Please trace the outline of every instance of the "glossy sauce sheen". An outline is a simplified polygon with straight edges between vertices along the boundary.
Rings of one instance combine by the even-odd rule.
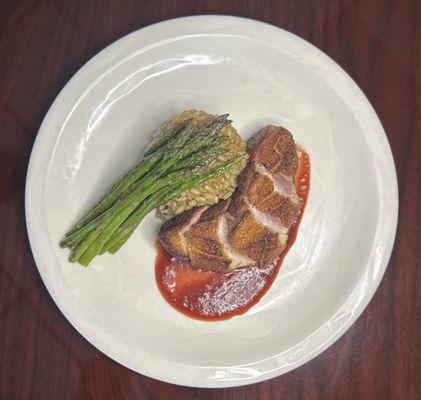
[[[275,279],[285,257],[295,241],[299,227],[306,204],[310,186],[310,163],[308,154],[300,147],[298,147],[299,163],[297,175],[295,179],[296,191],[301,203],[300,213],[290,230],[286,246],[275,262],[266,268],[253,267],[241,269],[225,274],[198,270],[191,267],[187,264],[177,262],[162,246],[158,239],[156,243],[157,253],[155,268],[155,273],[157,284],[161,293],[168,303],[183,314],[196,319],[212,321],[217,320],[224,320],[244,313],[259,301],[268,290]]]

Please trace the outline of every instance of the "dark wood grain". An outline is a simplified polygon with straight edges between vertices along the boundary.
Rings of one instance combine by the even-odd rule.
[[[421,398],[421,128],[421,2],[416,0],[313,1],[309,0],[261,1],[206,1],[72,0],[0,0],[0,399],[178,399],[182,400],[205,399],[231,400],[238,399],[312,399],[327,400],[392,399],[413,400]],[[51,300],[38,275],[28,243],[24,214],[24,183],[29,155],[39,126],[52,101],[69,78],[99,50],[127,33],[158,21],[179,16],[207,13],[231,14],[254,18],[280,26],[310,41],[337,61],[355,80],[367,95],[382,120],[395,158],[400,188],[400,216],[395,248],[384,279],[369,306],[348,332],[331,348],[306,365],[281,377],[251,386],[219,390],[203,390],[174,386],[140,376],[115,363],[90,346],[68,323]]]

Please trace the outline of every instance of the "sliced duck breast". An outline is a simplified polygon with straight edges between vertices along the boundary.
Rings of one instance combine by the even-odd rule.
[[[235,269],[253,266],[264,267],[274,262],[286,245],[288,238],[288,233],[300,210],[300,203],[296,194],[294,178],[297,172],[298,159],[296,147],[292,136],[285,128],[269,125],[258,132],[248,143],[249,163],[238,179],[237,188],[232,197],[210,207],[190,210],[164,223],[160,230],[159,237],[165,248],[174,256],[183,261],[189,261],[192,267],[221,272],[229,272]]]

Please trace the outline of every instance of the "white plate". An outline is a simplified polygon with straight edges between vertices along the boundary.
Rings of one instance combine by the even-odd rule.
[[[279,375],[293,369],[316,356],[342,335],[358,317],[373,295],[385,270],[393,244],[397,219],[397,184],[393,160],[387,140],[379,120],[362,92],[338,65],[310,44],[281,29],[251,20],[221,16],[198,16],[163,22],[130,34],[105,49],[84,66],[64,88],[50,109],[41,127],[34,146],[27,179],[26,206],[28,230],[33,253],[43,281],[60,310],[83,336],[109,357],[138,372],[167,382],[198,387],[222,387],[253,383]],[[266,123],[286,126],[310,154],[312,167],[310,197],[296,242],[287,257],[275,283],[262,300],[245,315],[221,322],[201,322],[182,315],[167,304],[158,291],[154,277],[154,240],[159,221],[151,214],[117,256],[100,256],[86,269],[67,262],[67,252],[58,248],[58,242],[73,224],[120,174],[136,162],[154,129],[171,115],[189,108],[198,108],[213,113],[229,113],[241,135],[246,139]]]

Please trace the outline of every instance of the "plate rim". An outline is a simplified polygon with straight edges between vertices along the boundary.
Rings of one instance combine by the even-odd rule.
[[[134,31],[111,43],[83,64],[60,91],[50,106],[40,126],[32,148],[27,171],[25,187],[25,213],[27,229],[31,250],[40,276],[49,294],[57,307],[63,315],[70,323],[91,345],[116,362],[136,372],[155,379],[178,385],[206,388],[216,388],[240,386],[259,382],[279,376],[296,368],[311,360],[331,346],[350,328],[363,312],[374,295],[382,279],[390,259],[395,242],[398,218],[398,184],[395,164],[389,142],[383,127],[373,107],[365,95],[356,83],[341,66],[325,53],[306,40],[280,27],[253,19],[227,15],[211,15],[190,16],[170,19],[153,24]],[[216,25],[220,22],[229,22],[247,24],[258,29],[271,29],[280,32],[314,52],[324,61],[331,66],[340,74],[340,78],[346,82],[362,102],[361,106],[368,114],[370,118],[369,122],[375,126],[375,139],[382,144],[382,156],[389,170],[382,173],[392,179],[392,187],[388,188],[389,193],[388,204],[389,212],[382,216],[380,212],[376,223],[387,216],[387,228],[383,232],[382,241],[385,245],[382,252],[382,258],[377,266],[377,270],[369,290],[364,292],[364,296],[354,309],[354,315],[347,321],[316,350],[286,368],[279,367],[268,371],[259,371],[258,376],[223,380],[213,380],[199,381],[186,375],[174,377],[172,373],[164,373],[160,375],[147,368],[141,370],[133,367],[123,360],[110,354],[77,326],[77,322],[60,303],[59,297],[48,283],[48,279],[40,266],[42,262],[41,251],[35,243],[36,232],[33,213],[31,205],[31,186],[34,179],[34,172],[37,160],[42,152],[42,141],[56,133],[52,130],[47,129],[49,121],[71,85],[75,83],[76,78],[108,52],[112,52],[118,45],[125,42],[147,30],[157,29],[165,25],[177,24],[182,25],[185,21],[202,20],[202,24],[208,26]],[[257,362],[244,365],[256,365],[267,360],[261,360]],[[188,365],[191,370],[203,367]],[[372,242],[379,233],[377,229]],[[384,205],[380,200],[377,207]],[[214,366],[214,370],[222,368]],[[351,297],[355,288],[347,300]],[[230,367],[222,367],[228,370]]]

